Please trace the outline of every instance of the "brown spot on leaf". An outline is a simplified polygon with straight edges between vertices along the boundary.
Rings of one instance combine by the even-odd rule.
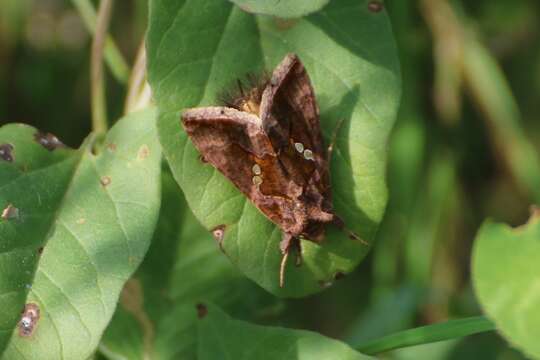
[[[145,144],[143,144],[139,149],[137,157],[138,160],[142,160],[146,159],[150,155],[150,151],[149,147]]]
[[[1,218],[4,220],[9,220],[18,219],[19,217],[19,209],[15,207],[11,204],[8,204],[6,208],[2,211]]]
[[[39,306],[33,303],[26,304],[19,322],[19,335],[22,337],[30,337],[34,333],[38,323],[40,317],[40,313]]]
[[[111,178],[108,176],[102,176],[100,180],[100,182],[103,187],[107,187],[111,182]]]
[[[85,224],[86,223],[86,219],[85,218],[81,218],[79,219],[75,222],[79,225]]]
[[[340,271],[339,271],[334,274],[334,279],[337,280],[343,279],[345,277],[345,273],[344,273]]]
[[[322,280],[318,282],[318,283],[320,287],[325,289],[330,287],[334,284],[330,281],[324,281]]]
[[[297,23],[297,19],[289,19],[275,18],[274,21],[276,25],[276,27],[280,30],[287,30],[291,28]]]
[[[36,141],[37,142],[48,150],[51,151],[55,150],[57,148],[61,147],[65,147],[65,145],[54,135],[50,133],[38,132],[34,135],[35,142]]]
[[[6,161],[11,162],[14,160],[12,152],[14,148],[13,147],[11,144],[1,144],[0,147],[0,158],[1,158]]]
[[[212,230],[212,234],[214,238],[217,242],[219,246],[221,251],[224,252],[223,246],[223,242],[225,234],[225,230],[226,226],[224,225],[219,225]]]
[[[128,263],[133,266],[134,265],[138,264],[140,260],[138,257],[133,256],[129,256],[128,259]]]
[[[200,303],[199,302],[196,306],[197,311],[197,315],[199,319],[201,319],[205,317],[208,313],[208,309],[207,308],[204,304]]]
[[[42,246],[40,247],[39,247],[37,251],[38,251],[38,255],[41,255],[43,253],[44,247]]]
[[[115,152],[117,148],[117,145],[113,143],[109,143],[108,145],[107,143],[107,149],[111,152]]]
[[[368,4],[368,8],[370,12],[376,13],[381,12],[384,7],[384,5],[379,1],[370,1]]]

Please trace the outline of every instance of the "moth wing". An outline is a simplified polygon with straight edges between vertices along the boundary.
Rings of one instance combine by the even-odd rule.
[[[216,168],[238,187],[245,194],[264,212],[268,214],[270,206],[275,206],[268,197],[266,202],[257,204],[254,199],[263,195],[285,199],[291,185],[286,175],[280,165],[271,143],[262,129],[260,118],[252,114],[226,107],[207,107],[186,110],[182,115],[182,123],[188,135],[205,160]]]
[[[311,198],[316,198],[316,203],[327,209],[331,208],[330,181],[326,153],[322,140],[319,117],[319,111],[313,88],[306,70],[298,57],[294,54],[288,54],[276,68],[273,73],[270,80],[263,93],[261,101],[261,116],[263,127],[268,135],[284,167],[296,183],[305,188],[305,195]]]
[[[298,57],[294,54],[288,54],[275,69],[268,84],[263,93],[261,103],[261,117],[264,128],[276,149],[280,149],[289,146],[291,140],[295,143],[302,144],[303,148],[312,152],[317,162],[326,160],[325,151],[320,130],[319,111],[314,91],[305,68]]]

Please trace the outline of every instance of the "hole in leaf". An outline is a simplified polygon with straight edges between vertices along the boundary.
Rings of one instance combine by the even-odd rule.
[[[50,133],[38,132],[34,134],[34,138],[36,142],[37,142],[45,148],[50,151],[52,151],[58,148],[62,147],[66,147],[56,136]]]
[[[219,225],[212,230],[212,234],[214,238],[217,242],[219,246],[221,251],[224,252],[223,245],[223,243],[225,232],[226,225]]]
[[[6,208],[2,211],[1,218],[4,220],[9,220],[18,219],[19,217],[19,209],[15,207],[11,204],[8,204]]]
[[[0,158],[1,158],[6,161],[11,162],[14,160],[12,152],[14,148],[11,144],[1,144],[0,147]]]
[[[33,303],[27,303],[22,313],[21,319],[19,322],[19,335],[22,337],[30,337],[34,333],[38,323],[40,317],[40,313],[39,306]]]

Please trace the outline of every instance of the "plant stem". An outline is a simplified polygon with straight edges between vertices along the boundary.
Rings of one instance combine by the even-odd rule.
[[[365,342],[355,348],[363,354],[372,355],[389,351],[394,349],[452,339],[466,336],[482,332],[491,331],[496,329],[494,324],[488,319],[482,316],[473,317],[455,320],[451,320],[443,323],[434,324],[407,330]]]
[[[123,84],[127,83],[129,75],[129,67],[113,40],[110,36],[107,36],[105,40],[105,59],[108,66],[117,81]],[[97,18],[96,12],[90,0],[71,0],[74,6],[77,10],[89,32],[93,35],[95,34]]]
[[[103,57],[105,44],[105,40],[111,15],[112,7],[112,0],[101,0],[99,7],[94,38],[92,43],[91,60],[90,66],[91,74],[90,84],[91,88],[92,127],[94,132],[99,133],[105,133],[107,130],[107,117],[103,68]]]
[[[146,76],[146,56],[145,41],[143,40],[139,48],[135,62],[132,69],[129,81],[126,99],[124,107],[124,113],[127,114],[135,110],[139,109],[140,106],[144,106],[144,104],[140,104],[141,98],[145,92]]]

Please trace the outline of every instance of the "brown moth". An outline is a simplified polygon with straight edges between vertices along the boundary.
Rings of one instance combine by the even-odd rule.
[[[245,194],[264,215],[281,228],[283,233],[280,248],[283,255],[280,272],[280,287],[284,281],[284,269],[290,249],[294,246],[300,248],[300,237],[318,243],[323,240],[326,224],[333,223],[341,227],[343,223],[333,212],[327,152],[323,145],[319,120],[319,109],[309,77],[302,63],[295,54],[288,54],[274,70],[269,80],[245,93],[239,83],[241,97],[229,102],[227,107],[205,107],[189,109],[183,112],[182,122],[188,135],[207,163],[214,166]]]

